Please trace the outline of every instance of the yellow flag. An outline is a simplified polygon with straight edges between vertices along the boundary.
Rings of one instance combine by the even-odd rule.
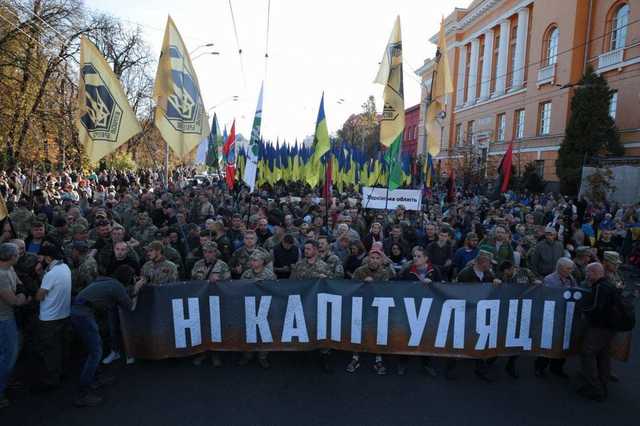
[[[440,152],[442,128],[440,117],[444,109],[446,95],[452,93],[453,89],[447,53],[444,19],[441,22],[436,58],[436,63],[434,64],[435,78],[432,85],[431,102],[428,108],[426,118],[426,128],[428,153],[434,156]]]
[[[96,162],[112,152],[142,130],[128,101],[120,82],[102,55],[92,42],[82,36],[81,40],[77,127],[79,131],[79,140],[83,144],[86,153],[91,162]]]
[[[187,49],[173,21],[169,15],[167,23],[155,81],[154,98],[156,102],[155,123],[163,138],[178,157],[184,158],[200,144],[209,134],[208,122],[196,74]]]
[[[382,59],[379,70],[374,82],[385,86],[383,94],[384,100],[384,106],[380,129],[380,141],[384,146],[389,147],[404,133],[405,119],[403,85],[402,50],[400,19],[399,15],[396,20]]]

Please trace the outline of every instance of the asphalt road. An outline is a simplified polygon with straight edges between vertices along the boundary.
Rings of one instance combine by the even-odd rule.
[[[433,379],[422,373],[418,361],[412,359],[407,376],[396,376],[393,360],[388,359],[389,374],[383,377],[375,375],[371,369],[372,356],[363,355],[361,368],[354,374],[343,372],[350,355],[343,352],[334,356],[335,372],[329,375],[321,372],[314,353],[273,353],[271,370],[261,370],[256,363],[240,368],[233,363],[232,354],[225,354],[224,366],[218,369],[206,364],[195,368],[187,359],[146,362],[138,362],[135,366],[113,365],[108,371],[118,377],[118,382],[104,391],[105,401],[100,407],[77,409],[72,404],[75,394],[76,371],[71,371],[63,388],[47,395],[34,395],[25,391],[14,393],[12,406],[0,412],[0,426],[32,425],[63,426],[192,425],[321,425],[328,424],[377,425],[638,425],[638,390],[640,386],[640,363],[636,355],[640,349],[640,337],[636,329],[631,362],[626,363],[614,362],[614,370],[622,381],[611,384],[609,401],[599,403],[584,400],[573,392],[572,382],[551,376],[541,380],[533,375],[533,358],[521,358],[518,365],[521,378],[513,381],[503,370],[505,359],[500,359],[490,370],[497,381],[488,385],[473,376],[471,361],[459,364],[457,381],[447,381],[442,374]],[[577,359],[570,359],[566,370],[574,375],[578,368]],[[435,366],[442,372],[445,362],[436,359]]]

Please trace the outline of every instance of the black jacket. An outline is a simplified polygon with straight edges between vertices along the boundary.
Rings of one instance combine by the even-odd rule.
[[[584,313],[590,325],[590,326],[600,328],[610,328],[610,322],[609,324],[611,309],[614,302],[615,292],[619,290],[604,277],[592,285],[592,292],[587,294],[584,306]]]

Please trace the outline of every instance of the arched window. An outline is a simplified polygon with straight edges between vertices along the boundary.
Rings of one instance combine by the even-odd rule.
[[[548,65],[552,65],[557,62],[557,58],[559,38],[559,31],[558,27],[554,26],[548,30],[547,35],[545,42],[545,53],[544,62]]]
[[[627,3],[620,5],[612,18],[611,33],[611,50],[615,50],[623,48],[626,42],[627,30],[629,22],[630,7]]]

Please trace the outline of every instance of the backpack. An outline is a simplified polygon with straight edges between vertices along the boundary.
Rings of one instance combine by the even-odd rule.
[[[634,297],[631,295],[626,295],[619,289],[615,290],[609,312],[609,325],[611,329],[620,332],[625,332],[630,331],[635,327],[636,319],[634,301]]]

